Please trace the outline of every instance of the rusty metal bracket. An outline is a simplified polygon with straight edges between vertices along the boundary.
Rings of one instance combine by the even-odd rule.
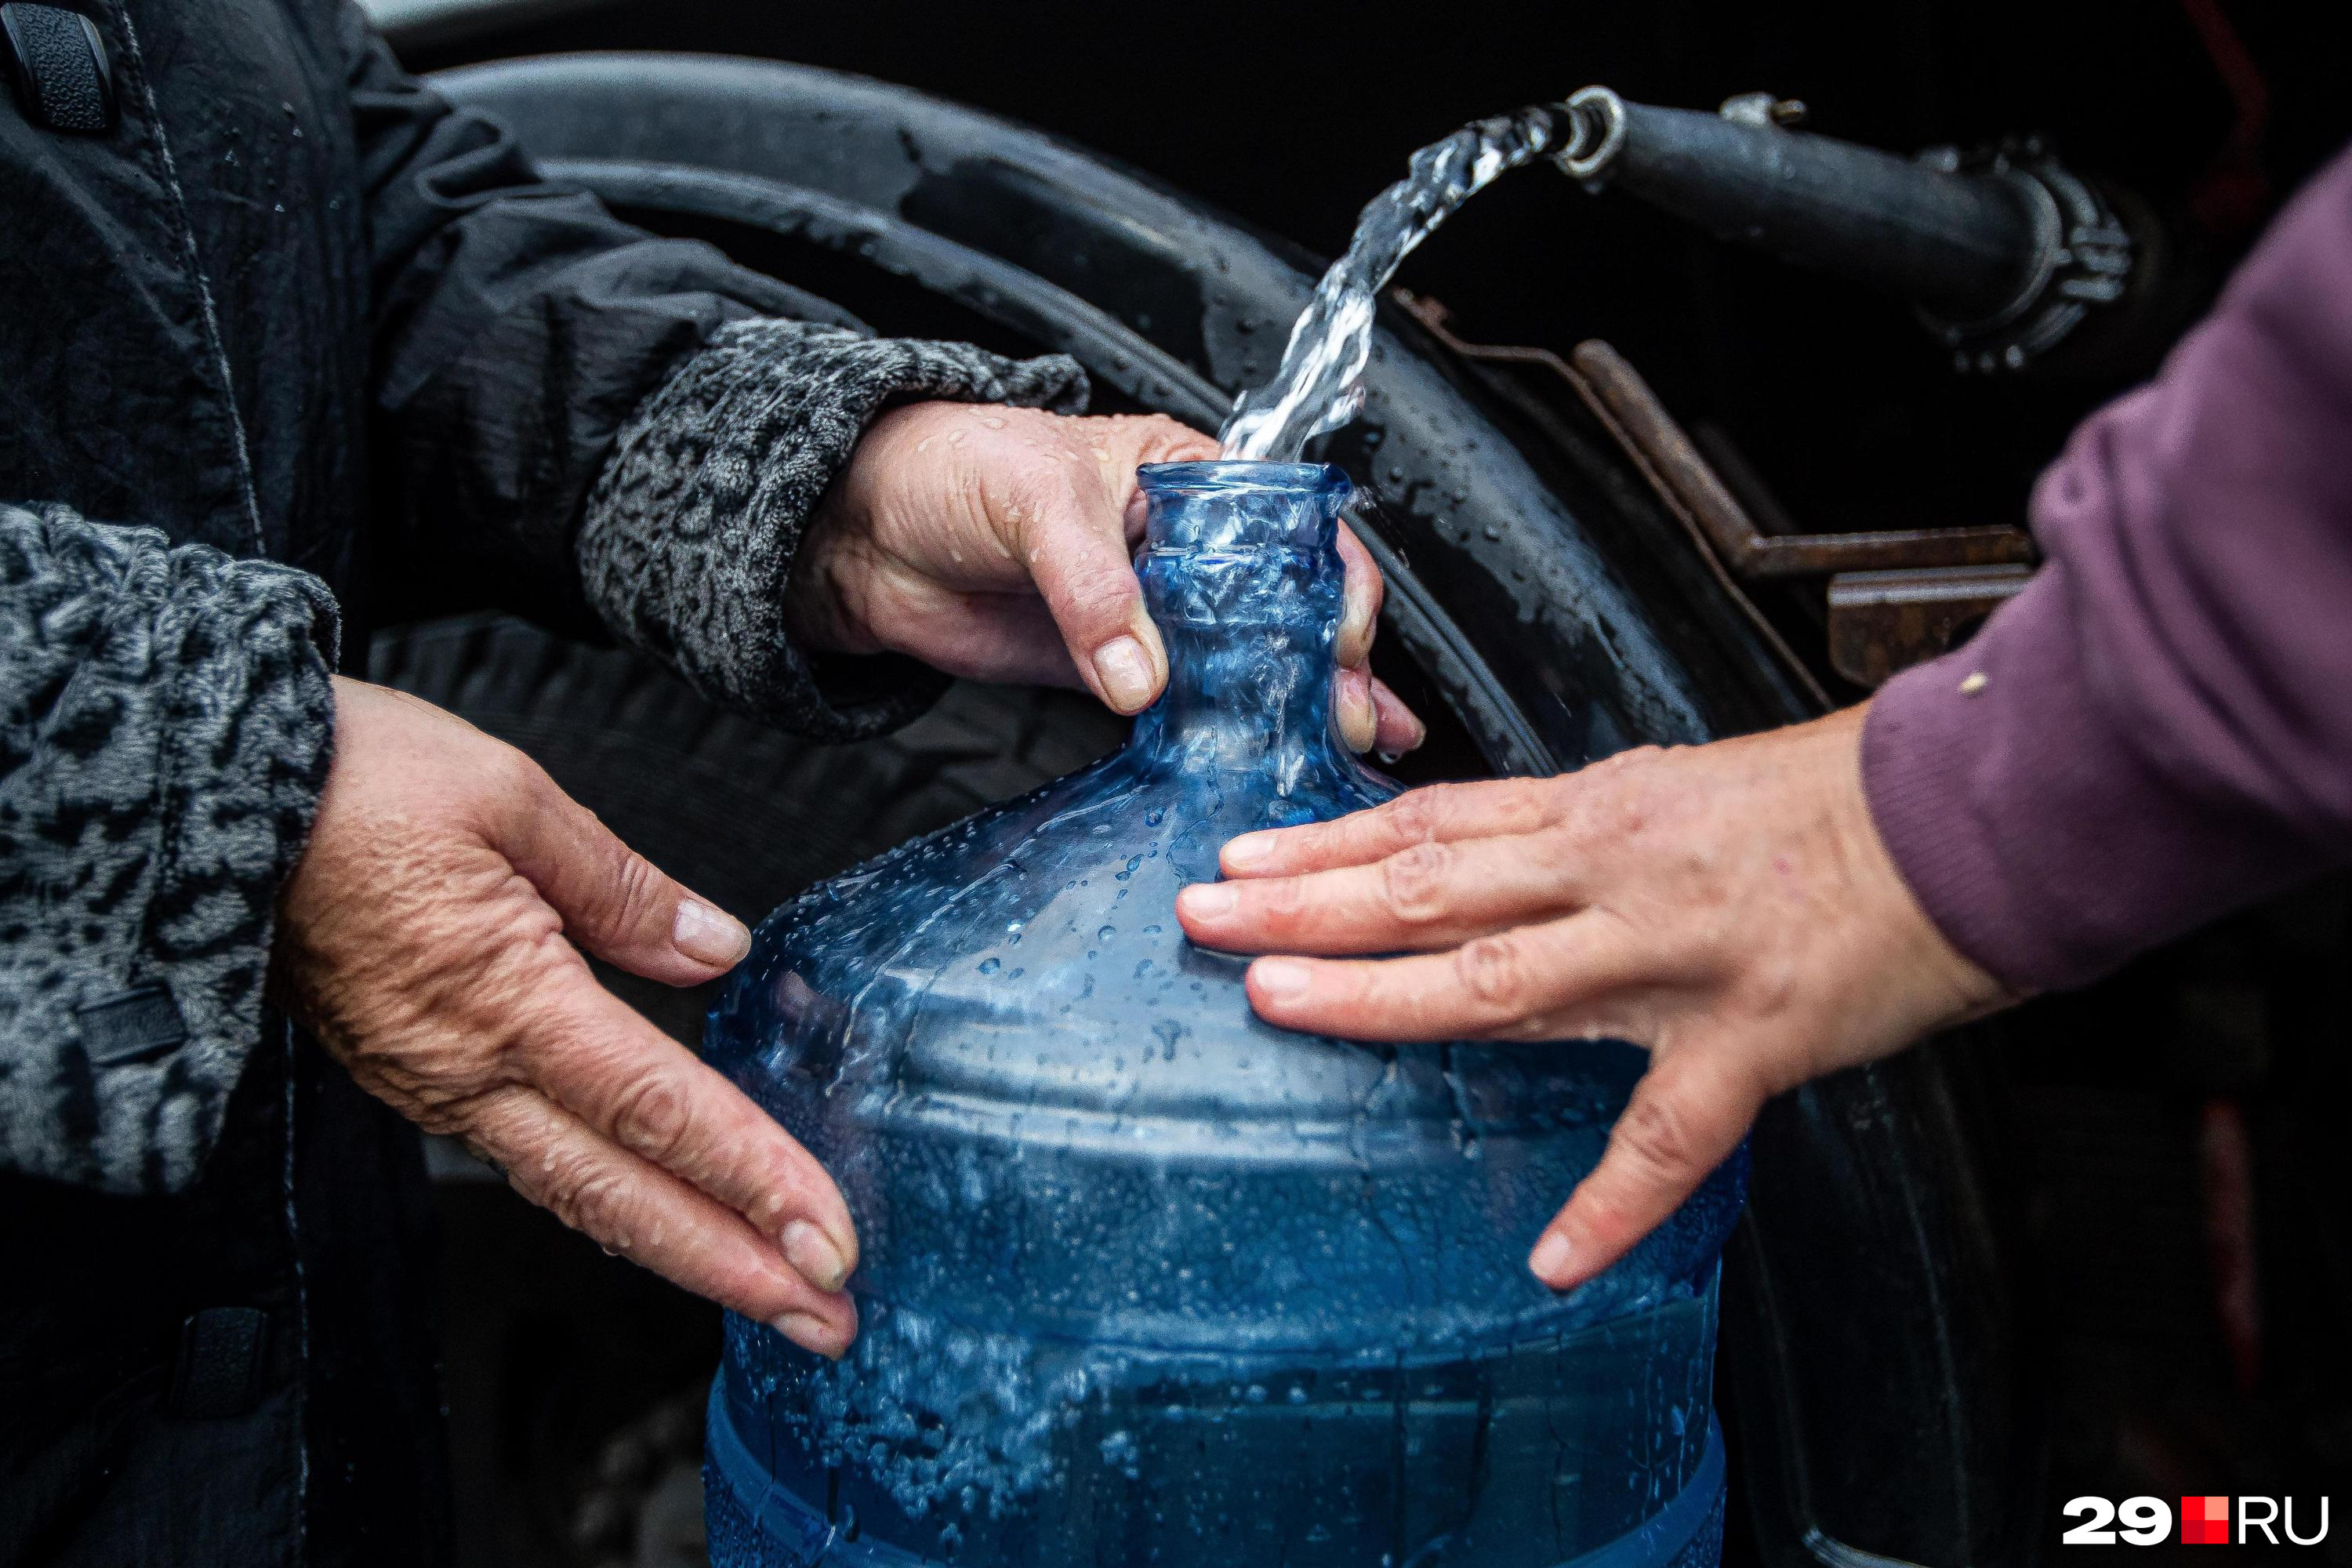
[[[1998,605],[2022,589],[2034,571],[2022,563],[1990,566],[1847,573],[1832,576],[1828,587],[1828,640],[1831,663],[1840,674],[1864,687],[1876,688],[1903,668],[1937,655],[1965,639]]]
[[[2030,580],[2037,553],[2030,533],[2009,526],[1885,530],[1832,533],[1777,533],[1763,530],[1631,363],[1605,341],[1587,340],[1566,358],[1539,348],[1469,343],[1450,331],[1443,305],[1398,289],[1396,301],[1452,351],[1475,362],[1525,365],[1549,372],[1567,384],[1635,465],[1752,623],[1801,673],[1804,668],[1742,584],[1827,575],[1828,651],[1831,666],[1848,680],[1874,689],[1897,670],[1946,651]]]
[[[1762,532],[1636,370],[1609,343],[1591,339],[1578,345],[1570,358],[1571,379],[1593,412],[1636,459],[1654,486],[1689,511],[1730,571],[1746,580],[1769,580],[1845,572],[2031,563],[2036,558],[2031,535],[2007,526],[1891,530],[1775,536]]]

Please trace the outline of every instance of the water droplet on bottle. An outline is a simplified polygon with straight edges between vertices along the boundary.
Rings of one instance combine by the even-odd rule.
[[[1002,966],[1000,959],[994,956],[990,956],[980,963],[977,966],[977,972],[984,975],[992,975],[998,973]]]

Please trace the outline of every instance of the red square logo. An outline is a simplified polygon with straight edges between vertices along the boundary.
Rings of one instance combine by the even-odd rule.
[[[2180,1521],[2180,1540],[2185,1544],[2230,1544],[2230,1499],[2225,1496],[2195,1496],[2181,1498]]]

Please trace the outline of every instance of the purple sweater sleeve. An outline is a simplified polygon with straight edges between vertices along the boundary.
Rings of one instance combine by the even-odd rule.
[[[2158,376],[2086,420],[2035,489],[2032,515],[2047,563],[1963,648],[1898,676],[1874,700],[1862,741],[1864,784],[1884,842],[1925,909],[1957,947],[2010,986],[2031,990],[2082,984],[2170,936],[2328,867],[2352,863],[2352,152],[2338,155],[2286,208],[2206,319],[2177,347]]]

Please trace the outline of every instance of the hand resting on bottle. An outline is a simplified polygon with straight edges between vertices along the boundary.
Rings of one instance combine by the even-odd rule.
[[[1223,951],[1262,952],[1247,974],[1254,1009],[1285,1027],[1375,1040],[1619,1038],[1648,1048],[1652,1058],[1597,1165],[1535,1245],[1529,1267],[1553,1289],[1568,1289],[1598,1275],[1677,1207],[1737,1146],[1768,1097],[1824,1072],[1889,1054],[1934,1028],[2011,1000],[1929,922],[1880,843],[1861,788],[1859,708],[1790,729],[1696,747],[1630,751],[1565,776],[1431,786],[1339,821],[1235,837],[1221,854],[1225,881],[1184,889],[1178,914],[1192,941]]]

